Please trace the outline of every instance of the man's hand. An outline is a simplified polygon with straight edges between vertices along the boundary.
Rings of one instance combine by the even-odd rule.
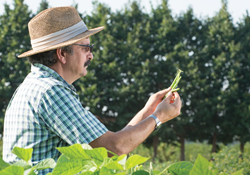
[[[161,103],[165,95],[171,91],[171,90],[170,86],[169,88],[162,90],[150,96],[150,97],[143,109],[142,109],[147,116],[151,115],[155,110],[159,103]]]
[[[179,94],[176,92],[168,92],[167,97],[163,100],[162,101],[157,107],[154,113],[153,114],[158,117],[159,120],[163,123],[164,123],[180,115],[181,105],[182,103]]]

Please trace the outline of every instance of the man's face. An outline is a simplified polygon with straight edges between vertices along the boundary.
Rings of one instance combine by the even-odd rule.
[[[93,54],[91,52],[89,47],[82,46],[73,44],[72,46],[73,52],[72,54],[68,54],[68,56],[67,61],[69,70],[72,75],[73,76],[77,79],[87,74],[87,68],[93,58]],[[90,45],[90,41],[89,38],[86,38],[74,44],[89,45]]]

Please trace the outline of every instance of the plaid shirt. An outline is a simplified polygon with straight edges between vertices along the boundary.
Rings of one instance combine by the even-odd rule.
[[[54,158],[56,161],[61,154],[54,148],[57,147],[66,146],[78,143],[89,143],[107,132],[107,128],[90,112],[83,108],[78,96],[73,85],[69,85],[61,76],[51,69],[41,64],[36,64],[31,67],[31,73],[27,76],[22,84],[18,88],[14,94],[8,106],[5,116],[3,142],[3,159],[7,162],[12,163],[18,160],[18,158],[10,152],[15,146],[23,148],[33,148],[32,163],[35,165],[40,161],[47,158]],[[47,174],[50,170],[39,171],[39,174]]]

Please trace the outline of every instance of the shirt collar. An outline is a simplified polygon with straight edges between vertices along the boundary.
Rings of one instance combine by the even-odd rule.
[[[68,82],[63,79],[57,72],[50,68],[42,64],[36,63],[33,65],[32,63],[31,68],[31,72],[37,73],[40,72],[44,72],[45,75],[46,73],[48,77],[52,77],[62,82],[67,86],[73,90],[74,91],[76,91],[75,87],[72,85],[68,84]]]

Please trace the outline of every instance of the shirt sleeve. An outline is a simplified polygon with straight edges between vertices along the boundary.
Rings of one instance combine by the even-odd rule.
[[[53,86],[51,89],[47,90],[40,102],[39,112],[40,116],[45,123],[49,130],[57,135],[70,145],[77,143],[89,143],[102,135],[108,131],[108,129],[90,112],[84,108],[76,96],[74,96],[72,90],[68,88],[60,86]]]

